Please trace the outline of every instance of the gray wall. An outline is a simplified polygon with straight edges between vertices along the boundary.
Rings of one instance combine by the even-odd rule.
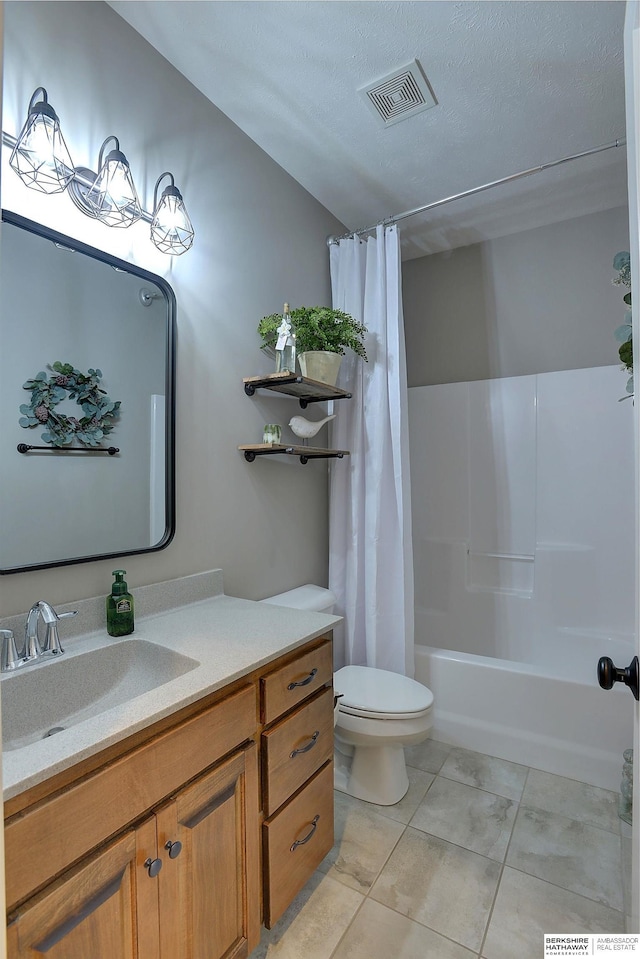
[[[629,248],[627,207],[601,212],[403,263],[403,294],[409,387],[609,365],[618,361],[614,330],[624,322],[623,288],[611,285],[613,255]]]
[[[236,448],[241,443],[260,442],[264,422],[287,423],[293,411],[292,401],[268,397],[246,398],[241,378],[269,371],[270,365],[260,352],[256,326],[262,316],[280,309],[285,299],[294,305],[331,301],[325,236],[344,228],[105,4],[100,2],[5,2],[4,129],[17,135],[35,87],[44,85],[59,116],[74,163],[95,169],[100,144],[112,133],[129,159],[143,204],[150,209],[155,180],[165,170],[173,171],[197,231],[193,250],[174,261],[154,250],[143,222],[127,230],[110,230],[79,213],[66,195],[46,197],[24,187],[7,165],[9,150],[3,149],[2,206],[165,276],[175,291],[178,309],[177,430],[177,534],[172,544],[160,553],[129,557],[124,563],[130,588],[220,566],[224,568],[226,592],[255,599],[309,581],[325,583],[327,570],[327,463],[300,464],[279,458],[247,464]],[[55,604],[109,592],[114,560],[0,578],[0,616],[20,613],[41,597]],[[19,320],[2,311],[0,329]],[[3,490],[0,509],[12,509]]]

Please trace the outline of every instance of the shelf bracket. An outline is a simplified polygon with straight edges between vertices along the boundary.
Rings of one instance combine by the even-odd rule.
[[[254,462],[257,456],[274,455],[289,455],[299,457],[301,464],[306,465],[311,459],[328,459],[333,458],[342,459],[345,455],[349,455],[348,451],[325,449],[310,447],[276,445],[272,446],[256,444],[255,446],[245,447],[239,447],[247,462]]]
[[[306,465],[310,459],[323,459],[332,458],[343,459],[344,453],[340,451],[336,452],[328,451],[325,453],[316,453],[310,456],[303,454],[300,455],[300,460],[301,464]]]
[[[299,398],[299,404],[302,409],[306,409],[310,403],[325,402],[329,399],[333,400],[340,399],[352,399],[352,393],[346,393],[335,396],[328,397],[324,396],[308,396]]]
[[[247,462],[253,462],[257,456],[284,454],[288,454],[290,455],[294,452],[293,448],[284,448],[281,446],[273,449],[248,449],[244,450],[244,456]]]

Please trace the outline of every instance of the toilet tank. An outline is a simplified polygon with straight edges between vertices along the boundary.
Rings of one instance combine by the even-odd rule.
[[[329,614],[333,613],[336,600],[335,594],[331,590],[311,584],[307,584],[264,599],[261,602],[302,610],[322,612]]]

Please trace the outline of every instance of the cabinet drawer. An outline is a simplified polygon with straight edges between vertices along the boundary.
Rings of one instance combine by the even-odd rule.
[[[263,842],[265,881],[265,897],[264,922],[269,929],[279,918],[331,848],[333,844],[334,825],[333,816],[333,762],[329,761],[302,790],[270,820],[263,824]]]
[[[331,688],[325,688],[322,692],[287,716],[262,735],[264,782],[264,810],[266,818],[270,816],[318,769],[333,756],[333,694]]]
[[[332,644],[328,639],[316,648],[296,658],[285,665],[261,678],[261,715],[263,724],[267,725],[292,708],[328,683],[332,682]]]
[[[201,713],[134,750],[58,795],[7,822],[5,830],[6,891],[8,908],[72,864],[223,756],[255,734],[256,687],[246,686]]]

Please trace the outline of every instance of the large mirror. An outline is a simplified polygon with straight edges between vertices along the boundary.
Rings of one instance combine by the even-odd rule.
[[[0,259],[0,573],[10,573],[163,549],[170,541],[175,529],[174,454],[175,301],[172,289],[162,278],[4,210]],[[91,388],[110,400],[91,415]],[[40,381],[35,390],[24,387],[30,381]]]

